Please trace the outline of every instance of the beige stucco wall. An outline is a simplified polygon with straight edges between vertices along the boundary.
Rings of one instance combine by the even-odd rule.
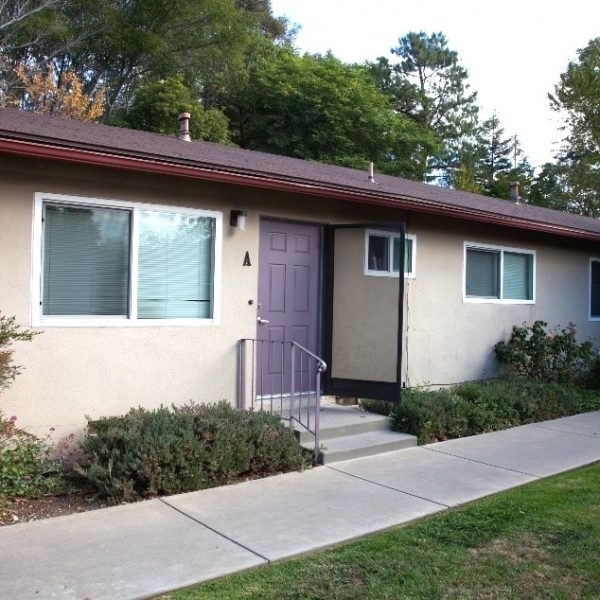
[[[256,262],[250,267],[241,267],[246,249],[254,259],[257,255],[257,218],[250,218],[247,232],[233,231],[227,226],[223,228],[222,280],[228,282],[217,301],[222,305],[220,326],[167,327],[156,325],[144,327],[41,327],[33,342],[15,344],[17,362],[25,367],[23,373],[2,397],[2,411],[17,415],[21,424],[42,433],[54,426],[62,434],[81,428],[87,415],[93,417],[124,412],[133,406],[154,407],[193,400],[197,402],[235,401],[234,369],[237,339],[254,335],[255,308],[247,303],[256,295]],[[7,315],[15,315],[22,326],[31,324],[30,298],[32,259],[31,237],[34,192],[43,192],[221,210],[228,215],[231,204],[221,189],[149,176],[133,176],[118,172],[102,173],[81,168],[52,166],[50,172],[41,162],[25,173],[18,172],[18,161],[12,161],[13,171],[4,164],[0,181],[0,310]]]
[[[399,281],[393,277],[364,276],[365,229],[338,229],[335,236],[334,300],[332,354],[332,377],[391,382],[396,381]]]
[[[241,187],[202,183],[198,181],[32,161],[4,157],[0,166],[0,310],[28,327],[31,323],[32,222],[35,191],[217,210],[223,211],[221,318],[218,326],[76,327],[43,327],[32,343],[16,343],[16,361],[25,367],[23,373],[0,398],[2,412],[17,415],[20,424],[40,434],[55,426],[58,436],[84,427],[86,417],[125,413],[130,407],[142,405],[150,408],[173,403],[236,401],[237,340],[255,336],[259,229],[260,217],[275,217],[322,223],[367,222],[403,219],[405,215],[394,211],[324,200],[310,196],[289,196]],[[409,385],[445,383],[494,375],[495,369],[491,348],[516,323],[543,318],[553,325],[575,321],[581,336],[600,336],[600,324],[587,321],[588,261],[600,251],[555,248],[539,236],[490,234],[490,229],[427,217],[409,216],[408,231],[417,235],[416,279],[406,279],[403,379]],[[340,236],[336,259],[336,289],[334,331],[334,376],[393,380],[395,364],[397,280],[363,276],[364,232],[351,230]],[[534,306],[465,304],[462,300],[462,261],[464,240],[535,249],[537,253],[537,301]],[[228,225],[230,209],[248,210],[246,231],[232,231]],[[246,250],[250,253],[251,267],[242,266]]]
[[[496,342],[509,336],[513,325],[525,322],[530,324],[539,319],[546,321],[550,327],[565,326],[570,322],[575,322],[580,339],[592,338],[600,342],[600,324],[588,320],[588,284],[590,251],[550,245],[548,240],[533,234],[519,233],[507,234],[498,229],[467,225],[449,227],[436,220],[413,219],[415,232],[418,239],[417,278],[408,281],[406,304],[406,358],[405,371],[407,385],[448,383],[497,375],[497,365],[494,359],[493,347]],[[535,304],[503,304],[462,302],[464,241],[532,250],[536,251],[536,285]]]
[[[220,304],[221,316],[219,326],[75,327],[39,327],[33,342],[15,344],[15,360],[25,368],[11,388],[2,394],[0,407],[5,414],[17,416],[21,425],[42,435],[55,427],[57,436],[79,430],[86,424],[85,416],[95,417],[126,412],[131,407],[142,405],[149,408],[192,400],[196,402],[236,401],[237,383],[238,339],[256,336],[256,306],[260,217],[293,219],[321,223],[348,219],[354,210],[318,198],[301,196],[284,198],[280,194],[234,186],[226,186],[160,176],[132,174],[116,170],[100,169],[3,157],[0,169],[0,309],[4,315],[15,315],[22,326],[31,326],[32,236],[34,193],[41,192],[223,211],[223,236]],[[248,212],[245,232],[229,228],[229,210],[241,208]],[[251,267],[243,266],[246,250],[250,255]],[[358,208],[355,218],[366,218],[363,210]]]
[[[407,232],[416,235],[416,278],[405,278],[402,379],[406,386],[435,385],[492,377],[499,373],[493,350],[494,343],[509,337],[513,325],[543,319],[551,328],[575,323],[580,340],[591,339],[600,345],[600,323],[588,320],[588,297],[589,258],[598,254],[593,248],[579,249],[576,244],[558,246],[546,237],[530,233],[508,232],[499,229],[428,216],[410,215],[407,220]],[[335,296],[333,358],[334,376],[369,379],[373,373],[387,381],[395,379],[395,365],[397,280],[393,278],[370,277],[363,275],[364,241],[362,232],[351,231],[340,234],[336,264],[336,284],[345,293]],[[465,242],[532,250],[536,252],[536,300],[534,304],[478,303],[463,301],[463,259]]]

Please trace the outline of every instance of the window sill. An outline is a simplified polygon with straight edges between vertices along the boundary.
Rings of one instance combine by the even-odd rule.
[[[190,327],[217,326],[220,324],[217,318],[209,319],[154,319],[132,320],[125,318],[108,317],[106,318],[80,318],[67,317],[63,318],[49,318],[33,319],[32,324],[33,327],[42,327],[99,328],[105,328],[110,327],[115,328],[144,327],[148,328],[161,327]]]
[[[390,272],[382,271],[367,271],[363,274],[368,277],[378,277],[391,278],[395,279],[399,277],[399,273],[395,272],[394,273]],[[416,275],[413,273],[404,273],[404,277],[407,279],[415,279]]]
[[[489,298],[467,297],[463,297],[463,303],[484,304],[489,304],[512,305],[535,305],[535,300],[527,300],[505,299]]]

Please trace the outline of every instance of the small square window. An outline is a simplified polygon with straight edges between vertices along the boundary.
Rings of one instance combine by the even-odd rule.
[[[390,276],[397,276],[400,270],[400,257],[401,251],[400,237],[397,233],[369,230],[367,230],[365,240],[365,275]],[[415,269],[414,265],[416,237],[408,233],[405,237],[404,268],[404,275],[407,277],[414,277]]]

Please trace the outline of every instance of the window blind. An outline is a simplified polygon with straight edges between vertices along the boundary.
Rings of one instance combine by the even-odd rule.
[[[499,298],[499,264],[500,256],[500,252],[468,248],[466,254],[466,296],[488,298]]]
[[[138,287],[138,319],[186,318],[212,318],[213,292],[214,238],[215,222],[213,218],[162,212],[140,211],[139,220]]]
[[[42,311],[44,315],[101,315],[124,316],[128,314],[129,259],[130,237],[130,215],[128,211],[90,207],[79,207],[44,204],[44,223],[42,301]]]
[[[529,254],[516,253],[510,252],[504,252],[503,283],[503,299],[533,300],[533,256]]]

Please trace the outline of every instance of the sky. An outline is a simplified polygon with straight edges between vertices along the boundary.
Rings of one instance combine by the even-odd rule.
[[[273,15],[287,17],[290,23],[301,25],[295,45],[301,52],[324,53],[331,50],[335,56],[346,62],[374,61],[378,56],[386,56],[393,60],[390,50],[407,32],[444,33],[450,49],[457,51],[462,66],[468,70],[471,90],[477,92],[482,121],[496,112],[506,137],[518,135],[523,150],[534,168],[552,160],[562,136],[559,117],[550,110],[548,96],[571,61],[577,60],[577,50],[586,46],[590,40],[600,36],[600,2],[596,0],[505,0],[493,3],[482,0],[423,0],[419,1],[385,0],[271,0]]]

